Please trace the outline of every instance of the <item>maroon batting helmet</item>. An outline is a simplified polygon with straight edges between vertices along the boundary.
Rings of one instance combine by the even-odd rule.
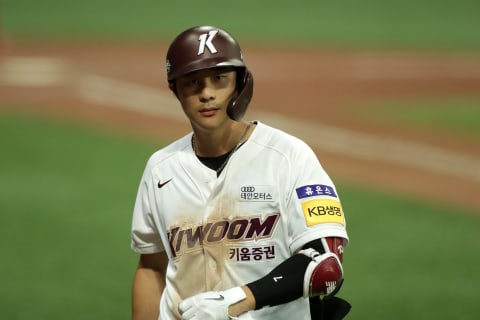
[[[166,59],[167,77],[170,87],[175,93],[175,88],[174,84],[176,79],[181,76],[193,72],[205,69],[224,67],[234,67],[237,71],[237,91],[238,95],[230,101],[227,107],[227,113],[231,119],[238,121],[243,117],[251,100],[253,93],[253,77],[250,71],[246,67],[241,49],[237,41],[226,31],[216,27],[210,26],[197,26],[189,29],[181,33],[174,39],[169,48]]]

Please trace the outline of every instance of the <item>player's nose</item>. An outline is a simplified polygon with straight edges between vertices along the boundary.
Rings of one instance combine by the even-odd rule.
[[[214,86],[212,82],[207,78],[201,82],[200,92],[199,93],[199,97],[201,101],[207,101],[214,100],[216,97],[216,91]]]

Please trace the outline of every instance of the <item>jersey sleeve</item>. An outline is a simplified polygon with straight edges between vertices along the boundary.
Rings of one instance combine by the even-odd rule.
[[[131,247],[133,251],[143,254],[147,254],[165,251],[159,234],[156,227],[151,205],[153,197],[153,190],[149,170],[148,164],[144,173],[137,193],[133,214],[131,232]]]
[[[289,231],[291,238],[290,251],[295,252],[302,248],[305,244],[318,238],[333,237],[339,237],[345,239],[348,243],[348,237],[346,229],[346,221],[345,216],[337,190],[333,182],[320,163],[312,149],[307,145],[303,143],[299,143],[292,160],[292,178],[289,193],[289,201],[287,201],[287,209],[291,218],[289,225]]]

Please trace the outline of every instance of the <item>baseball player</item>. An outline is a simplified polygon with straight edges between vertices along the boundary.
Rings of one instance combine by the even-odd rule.
[[[310,300],[321,308],[313,311],[324,318],[341,319],[350,308],[347,302],[333,298],[343,281],[342,254],[348,240],[345,217],[336,188],[311,149],[301,140],[259,121],[246,122],[243,118],[253,94],[253,75],[245,65],[242,52],[236,40],[224,30],[209,25],[187,29],[174,39],[167,52],[166,67],[169,87],[178,99],[193,131],[153,154],[148,161],[139,186],[132,219],[131,248],[141,255],[133,283],[133,319],[290,319],[311,319]]]

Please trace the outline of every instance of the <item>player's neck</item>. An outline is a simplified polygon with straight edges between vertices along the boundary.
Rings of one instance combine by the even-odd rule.
[[[196,154],[197,155],[203,157],[215,157],[223,155],[233,150],[246,141],[251,133],[252,123],[241,122],[232,127],[227,130],[212,132],[208,134],[195,132],[192,138],[192,146]]]

